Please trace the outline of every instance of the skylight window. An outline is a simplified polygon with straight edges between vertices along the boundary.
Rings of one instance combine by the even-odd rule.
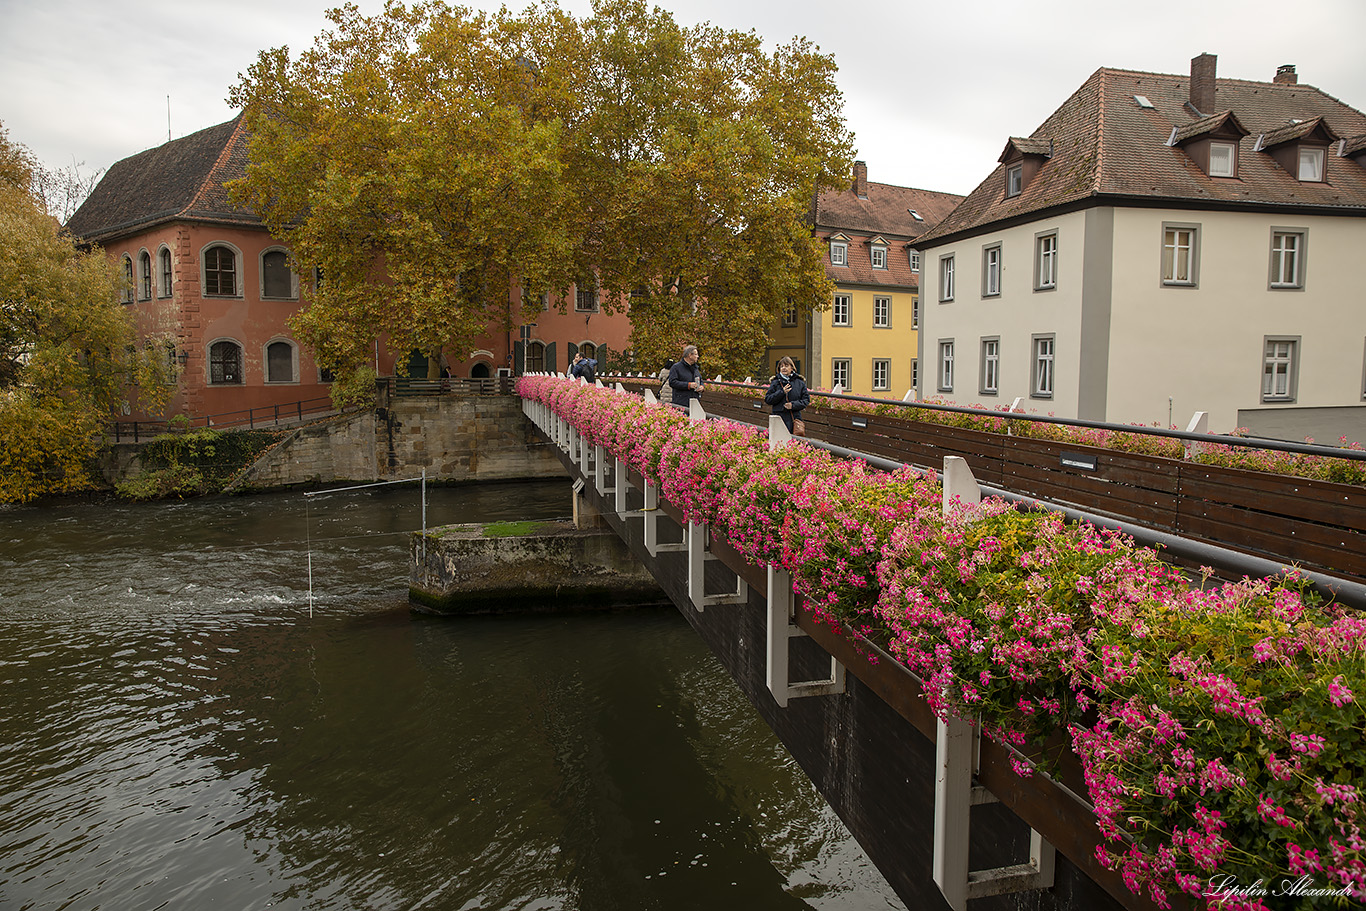
[[[919,221],[923,221],[923,218],[916,210],[908,208],[908,212],[915,220]]]
[[[1140,108],[1154,109],[1155,106],[1146,96],[1135,94],[1134,99]]]

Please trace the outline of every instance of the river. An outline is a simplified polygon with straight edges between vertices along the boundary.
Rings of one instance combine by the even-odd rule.
[[[674,610],[436,619],[411,613],[407,603],[407,533],[422,525],[418,490],[392,487],[314,496],[276,494],[141,505],[80,501],[0,509],[0,909],[96,911],[171,909],[699,909],[872,909],[903,906],[692,629]],[[427,524],[563,516],[569,508],[566,482],[428,488]]]

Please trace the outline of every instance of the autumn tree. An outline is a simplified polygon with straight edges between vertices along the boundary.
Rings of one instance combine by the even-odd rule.
[[[574,284],[601,287],[606,308],[631,306],[634,354],[642,365],[675,356],[684,340],[705,346],[708,369],[747,373],[761,358],[769,327],[789,304],[820,307],[830,291],[806,217],[817,192],[845,180],[852,155],[831,59],[800,38],[769,53],[758,35],[702,26],[686,29],[640,0],[600,0],[589,18],[577,19],[550,2],[521,13],[482,14],[439,4],[388,5],[381,16],[363,17],[351,6],[330,13],[334,27],[295,59],[284,48],[263,52],[229,99],[246,110],[253,133],[251,164],[235,191],[292,247],[304,273],[320,270],[321,286],[293,328],[339,370],[362,363],[376,333],[388,333],[392,345],[433,352],[444,344],[464,353],[492,322],[512,324],[508,301],[516,289],[560,297]]]
[[[136,345],[132,320],[118,301],[122,278],[102,250],[80,251],[62,230],[35,189],[36,162],[26,148],[11,142],[0,124],[0,502],[22,502],[46,494],[80,489],[89,485],[88,464],[100,445],[102,425],[128,396],[131,383],[150,394],[143,401],[154,405],[165,398],[169,361],[154,339],[150,349]]]

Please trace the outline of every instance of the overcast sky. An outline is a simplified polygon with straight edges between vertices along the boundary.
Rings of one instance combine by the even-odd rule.
[[[955,0],[847,3],[811,0],[669,0],[663,4],[683,25],[707,21],[726,28],[756,31],[773,45],[804,35],[836,58],[847,121],[873,181],[966,194],[990,172],[1009,135],[1028,135],[1100,66],[1168,73],[1189,73],[1189,59],[1205,51],[1218,56],[1218,76],[1269,81],[1279,64],[1297,64],[1299,78],[1359,109],[1366,109],[1366,0],[1217,0],[1168,4],[1099,0]],[[82,161],[87,172],[164,142],[169,134],[177,138],[232,118],[225,95],[262,49],[285,45],[298,52],[325,27],[324,10],[340,3],[327,0],[0,0],[0,119],[12,140],[26,145],[51,168]],[[590,0],[561,0],[571,12],[587,14]],[[356,0],[365,14],[382,10],[382,0]],[[491,0],[469,0],[468,6],[497,8]]]

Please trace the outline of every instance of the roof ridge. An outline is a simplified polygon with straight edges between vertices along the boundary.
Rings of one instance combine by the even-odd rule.
[[[244,110],[234,118],[236,123],[232,132],[219,151],[212,166],[207,170],[194,195],[188,203],[176,215],[184,216],[198,208],[210,189],[211,178],[217,173],[231,153],[239,136],[245,127]]]
[[[1105,154],[1105,119],[1107,84],[1107,73],[1104,67],[1100,69],[1098,82],[1097,121],[1094,136],[1096,163],[1093,171],[1089,195],[1095,196],[1099,194],[1102,186],[1104,170],[1108,160]]]

